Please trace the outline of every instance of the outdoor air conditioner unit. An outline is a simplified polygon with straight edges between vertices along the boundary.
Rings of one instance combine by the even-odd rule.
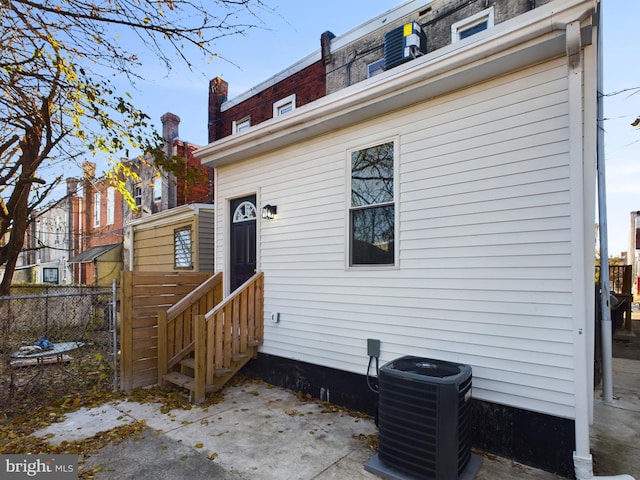
[[[420,25],[416,22],[410,22],[394,29],[385,34],[384,47],[384,69],[387,70],[426,53],[426,37]]]
[[[456,480],[462,475],[471,457],[471,397],[472,375],[470,366],[406,355],[384,365],[378,374],[379,384],[378,424],[379,430],[379,453],[365,465],[366,469],[387,478],[400,479],[411,478],[446,480]]]

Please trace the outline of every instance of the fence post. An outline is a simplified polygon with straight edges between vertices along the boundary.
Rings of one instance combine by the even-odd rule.
[[[167,374],[168,357],[167,346],[167,314],[166,310],[158,310],[158,329],[157,336],[158,348],[157,352],[158,358],[158,385],[164,385],[163,377]]]
[[[131,391],[133,388],[133,372],[132,351],[133,347],[132,330],[132,305],[133,271],[123,271],[121,279],[121,321],[120,325],[121,351],[121,383],[124,391]]]
[[[194,336],[194,353],[195,357],[194,362],[194,377],[195,381],[194,402],[198,404],[204,403],[206,392],[205,380],[206,374],[206,345],[205,322],[205,316],[200,314],[195,317]]]
[[[117,317],[117,286],[116,279],[113,279],[112,284],[112,295],[110,313],[110,328],[112,336],[112,354],[114,373],[114,391],[118,391],[119,387],[118,380],[119,371],[118,356],[118,339],[117,324],[118,326]]]

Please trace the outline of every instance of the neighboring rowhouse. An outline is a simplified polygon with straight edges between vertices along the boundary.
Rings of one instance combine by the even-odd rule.
[[[69,203],[66,198],[31,215],[31,221],[25,235],[25,239],[22,251],[19,257],[13,279],[13,283],[33,283],[68,284],[73,282],[72,273],[68,262],[70,255],[70,246],[72,241],[70,228]]]
[[[207,271],[213,270],[212,248],[206,249],[202,254],[188,250],[208,243],[200,241],[199,231],[205,232],[208,239],[212,234],[212,230],[206,230],[212,222],[206,220],[207,215],[212,216],[213,207],[209,204],[205,209],[202,203],[211,203],[213,188],[213,168],[201,166],[199,160],[192,153],[197,147],[182,141],[178,138],[179,117],[169,112],[161,117],[166,156],[184,159],[184,165],[199,168],[201,175],[194,184],[187,183],[180,175],[164,173],[147,160],[124,160],[132,170],[139,174],[140,178],[127,180],[127,187],[133,201],[134,208],[128,204],[107,176],[96,177],[96,165],[85,161],[83,180],[68,179],[69,211],[69,255],[73,281],[80,284],[110,286],[114,279],[119,280],[121,271],[132,269],[134,254],[131,246],[134,238],[129,233],[135,230],[145,230],[149,224],[154,234],[165,228],[174,228],[176,221],[181,222],[180,233],[175,237],[180,239],[179,260],[174,264],[174,249],[166,259],[156,258],[149,263],[151,270],[171,264],[169,270],[184,268]],[[151,238],[144,245],[151,248],[153,254],[158,255],[161,250],[152,248],[162,240]],[[157,217],[154,215],[177,208],[175,212]],[[142,258],[151,251],[143,251],[137,258]],[[184,204],[196,204],[192,207],[181,208]],[[199,220],[204,211],[204,220]]]
[[[69,261],[74,267],[74,278],[76,283],[87,285],[104,286],[111,286],[113,280],[119,279],[122,268],[123,214],[124,203],[122,195],[112,184],[111,180],[107,177],[95,178],[96,165],[90,162],[85,162],[83,166],[84,170],[81,195],[76,191],[69,193],[74,193],[76,206],[73,223],[77,237],[75,248],[76,254]]]
[[[324,36],[323,48],[292,72],[302,72],[320,62],[326,66],[326,94],[300,106],[295,87],[274,93],[282,78],[260,85],[237,101],[211,96],[210,144],[194,153],[215,170],[215,269],[224,272],[227,293],[256,271],[264,272],[265,320],[265,340],[253,369],[268,381],[363,410],[375,411],[375,398],[364,381],[368,370],[367,339],[381,340],[381,363],[407,354],[468,364],[473,368],[474,446],[569,476],[575,466],[590,468],[589,431],[593,392],[593,299],[597,77],[598,0],[500,1],[417,0],[404,3],[341,37]],[[272,116],[239,110],[244,102],[259,104],[264,91]],[[211,92],[225,84],[215,80]],[[345,73],[335,79],[329,71]]]

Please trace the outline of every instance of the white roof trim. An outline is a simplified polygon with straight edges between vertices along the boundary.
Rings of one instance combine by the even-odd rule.
[[[194,152],[203,163],[216,167],[247,159],[312,137],[330,132],[416,103],[553,57],[565,54],[565,28],[568,23],[591,17],[596,0],[568,0],[549,3],[484,31],[431,53],[298,108],[287,115],[263,122],[244,132],[222,138]]]
[[[195,215],[199,214],[201,210],[215,210],[215,206],[212,204],[205,204],[197,203],[195,204],[187,204],[142,217],[131,221],[126,224],[127,227],[132,227],[136,231],[155,227],[176,221],[182,221],[191,218]]]

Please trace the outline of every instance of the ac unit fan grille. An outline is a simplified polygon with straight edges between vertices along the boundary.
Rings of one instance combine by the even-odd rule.
[[[411,370],[405,369],[402,363],[397,360],[384,366],[379,372],[380,388],[378,417],[379,431],[379,458],[385,464],[401,473],[427,479],[456,479],[464,470],[471,455],[471,404],[469,400],[471,385],[471,371],[469,366],[463,373],[450,376],[456,380],[451,382],[446,378],[430,378],[425,375],[414,374]],[[399,369],[394,371],[394,362]],[[402,357],[411,361],[412,357]]]
[[[379,419],[380,437],[379,454],[382,461],[402,471],[431,476],[435,474],[436,462],[435,456],[427,452],[436,452],[437,425],[436,421],[437,397],[437,390],[434,386],[426,384],[410,383],[398,378],[389,377],[382,380],[385,386],[381,385],[379,403],[384,407],[379,409]]]

